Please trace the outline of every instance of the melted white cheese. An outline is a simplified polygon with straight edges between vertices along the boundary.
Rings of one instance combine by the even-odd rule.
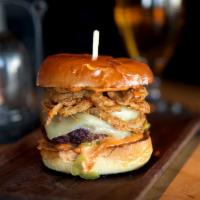
[[[124,121],[127,121],[131,120],[136,119],[139,113],[137,112],[139,111],[136,111],[130,108],[123,106],[122,106],[120,111],[116,112],[112,112],[112,115],[119,118]]]
[[[50,139],[60,136],[64,135],[72,131],[77,129],[82,128],[88,129],[91,133],[100,134],[106,134],[112,136],[116,138],[122,138],[126,137],[131,133],[128,131],[121,131],[116,129],[106,122],[94,116],[87,113],[78,113],[74,115],[69,117],[54,117],[50,124],[45,126],[45,129],[47,133],[47,137]],[[136,118],[138,114],[137,111],[134,111],[129,108],[123,107],[122,106],[122,110],[118,112],[113,112],[112,115],[117,117],[125,121],[127,121]]]

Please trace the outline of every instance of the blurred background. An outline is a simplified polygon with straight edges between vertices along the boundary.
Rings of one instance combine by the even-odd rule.
[[[111,55],[115,57],[127,57],[139,59],[149,64],[157,77],[150,93],[151,100],[159,107],[158,111],[166,112],[170,109],[176,113],[180,114],[185,106],[193,111],[200,111],[200,87],[198,50],[200,30],[198,26],[198,20],[200,16],[197,1],[181,0],[103,0],[96,1],[92,0],[77,1],[65,0],[57,1],[53,0],[0,0],[0,141],[14,140],[39,125],[39,105],[40,91],[35,87],[36,73],[41,62],[46,56],[58,53],[91,53],[92,49],[92,38],[93,30],[98,29],[100,32],[100,38],[99,55]],[[166,104],[167,101],[174,102],[170,105]]]
[[[59,1],[59,3],[52,0],[48,2],[48,10],[43,20],[44,36],[44,48],[45,56],[51,54],[62,52],[87,53],[91,52],[92,33],[95,28],[101,31],[100,42],[100,54],[103,54],[117,56],[123,56],[127,57],[129,56],[124,43],[117,26],[114,20],[113,11],[116,1],[112,0],[106,1],[107,0],[95,1],[90,0],[80,1]],[[163,72],[162,76],[166,78],[191,84],[200,84],[198,60],[198,51],[200,30],[196,21],[199,19],[198,5],[198,1],[180,0],[179,1],[184,3],[185,21],[173,55]],[[176,23],[172,21],[171,23]]]

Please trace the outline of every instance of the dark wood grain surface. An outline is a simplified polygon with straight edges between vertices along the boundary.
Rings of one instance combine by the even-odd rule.
[[[0,199],[10,199],[51,200],[65,200],[72,199],[76,200],[83,199],[113,199],[117,200],[126,199],[141,199],[165,170],[176,155],[183,149],[185,144],[190,140],[200,127],[200,122],[198,117],[185,115],[181,117],[177,116],[170,116],[164,118],[161,116],[151,117],[150,120],[152,124],[151,133],[154,149],[154,153],[149,163],[140,169],[132,172],[116,175],[104,176],[97,180],[89,181],[83,180],[77,177],[72,177],[72,176],[52,171],[43,166],[38,152],[36,148],[38,138],[40,137],[40,131],[38,130],[30,134],[17,142],[13,144],[7,145],[0,148]]]

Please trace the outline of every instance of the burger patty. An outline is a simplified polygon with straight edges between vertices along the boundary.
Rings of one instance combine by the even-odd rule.
[[[78,145],[85,142],[92,142],[94,140],[100,140],[108,136],[105,134],[94,134],[90,132],[86,129],[81,128],[73,131],[64,135],[56,137],[50,140],[48,139],[51,142],[55,144],[65,144],[70,143],[76,145]],[[43,128],[43,131],[46,137],[46,131],[45,133]]]

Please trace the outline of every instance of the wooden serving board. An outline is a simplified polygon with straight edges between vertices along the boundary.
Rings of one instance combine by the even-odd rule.
[[[13,144],[7,145],[0,147],[0,199],[19,200],[17,199],[42,200],[77,200],[84,199],[97,200],[113,199],[117,200],[126,199],[141,199],[152,186],[155,182],[162,174],[173,159],[184,147],[184,146],[192,137],[200,127],[200,121],[198,117],[190,116],[181,116],[183,117],[173,116],[163,118],[162,116],[149,118],[152,125],[151,134],[154,148],[154,152],[150,162],[140,169],[132,172],[121,174],[108,176],[104,176],[97,180],[89,181],[83,180],[77,177],[52,171],[43,166],[37,148],[36,150],[37,141],[40,136],[40,131],[38,130],[30,134],[17,142]]]

